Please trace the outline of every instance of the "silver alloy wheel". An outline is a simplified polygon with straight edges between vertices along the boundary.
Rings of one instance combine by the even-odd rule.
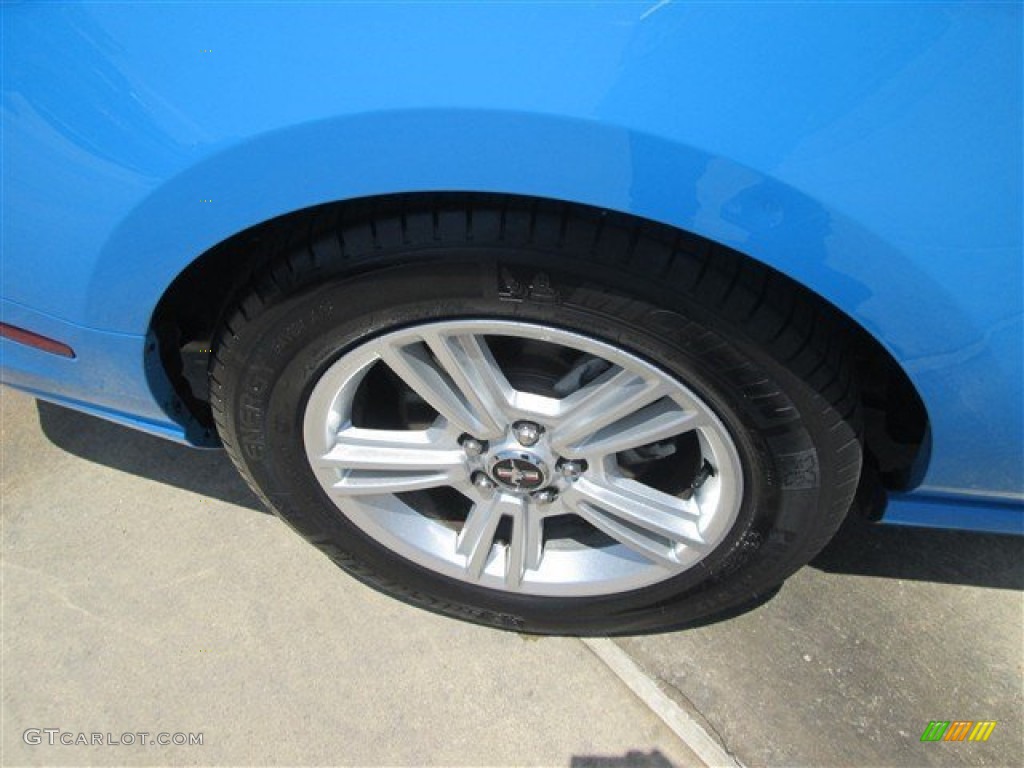
[[[528,323],[493,320],[451,320],[414,326],[370,340],[342,355],[315,384],[303,417],[305,451],[319,483],[342,514],[386,548],[426,568],[467,583],[522,594],[566,597],[614,594],[654,584],[692,568],[721,542],[736,521],[744,491],[739,453],[723,423],[699,396],[658,368],[608,344],[563,330]],[[488,340],[502,337],[532,340],[570,351],[585,361],[555,397],[512,387]],[[367,396],[364,379],[382,363],[430,407],[433,421],[404,429],[355,427],[358,400]],[[620,459],[625,453],[685,436],[695,436],[703,464],[693,487],[674,495],[635,479]],[[452,524],[417,505],[417,492],[448,487],[467,499],[464,519]],[[598,532],[598,544],[584,536],[560,535],[554,519],[583,521]]]

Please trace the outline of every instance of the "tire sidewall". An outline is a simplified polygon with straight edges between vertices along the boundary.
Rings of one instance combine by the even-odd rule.
[[[476,622],[531,631],[630,631],[701,619],[763,595],[802,564],[806,550],[821,538],[822,489],[835,480],[821,457],[836,446],[824,399],[724,319],[682,297],[670,307],[656,291],[625,277],[613,283],[580,269],[541,270],[537,260],[491,250],[463,254],[460,259],[391,266],[290,291],[256,318],[224,351],[225,416],[244,470],[279,515],[356,577],[418,605]],[[346,352],[400,327],[455,318],[516,320],[561,328],[619,347],[678,378],[712,408],[732,435],[744,469],[744,496],[736,522],[722,542],[693,568],[657,584],[620,594],[572,599],[530,596],[483,588],[443,576],[390,552],[345,517],[323,491],[309,466],[302,435],[304,407],[320,376]],[[517,284],[544,284],[543,294],[508,295],[508,270],[524,276]]]

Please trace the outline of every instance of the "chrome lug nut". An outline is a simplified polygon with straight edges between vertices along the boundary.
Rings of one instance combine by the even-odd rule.
[[[556,467],[562,476],[571,482],[576,481],[580,476],[587,469],[587,465],[585,461],[563,460],[558,463]]]
[[[473,474],[472,479],[473,484],[480,490],[485,492],[489,492],[494,490],[497,484],[486,474],[482,472],[477,472]]]
[[[471,458],[478,457],[487,451],[487,443],[476,439],[470,436],[464,436],[460,442],[463,449],[467,456]]]
[[[526,421],[519,421],[512,425],[513,433],[520,444],[527,447],[532,446],[538,442],[543,431],[542,427],[532,422]]]
[[[549,504],[556,500],[558,496],[557,490],[553,488],[545,488],[532,494],[532,499],[539,504]]]

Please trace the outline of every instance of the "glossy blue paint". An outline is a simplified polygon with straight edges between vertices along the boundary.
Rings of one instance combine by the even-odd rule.
[[[169,388],[160,376],[145,371],[156,367],[155,346],[144,336],[95,330],[67,322],[7,300],[0,300],[0,316],[3,322],[33,331],[67,344],[77,352],[75,359],[59,356],[0,337],[0,372],[4,384],[32,393],[38,397],[180,442],[202,442],[207,436],[200,430],[187,435],[181,424],[173,419],[175,405]]]
[[[152,310],[171,280],[206,249],[246,227],[312,204],[377,194],[437,190],[494,191],[572,200],[653,218],[717,240],[781,270],[840,307],[891,350],[922,394],[931,420],[932,450],[920,494],[944,487],[1003,498],[1024,489],[1022,189],[1022,12],[1020,4],[651,4],[612,4],[4,4],[3,13],[3,313],[31,311],[50,320],[28,328],[72,344],[81,357],[71,369],[2,342],[5,380],[102,409],[182,437],[158,377],[146,376],[145,342]]]
[[[1021,513],[1019,501],[1011,499],[974,498],[960,494],[927,493],[917,492],[912,494],[893,494],[883,521],[887,524],[916,527],[969,530],[1005,534],[1024,535],[1024,517]]]

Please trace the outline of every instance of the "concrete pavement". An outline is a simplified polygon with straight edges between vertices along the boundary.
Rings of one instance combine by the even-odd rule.
[[[377,594],[348,577],[261,508],[220,452],[196,452],[2,389],[2,725],[2,765],[266,764],[659,766],[696,764],[696,756],[578,639],[526,638],[437,617]],[[615,640],[674,700],[747,765],[1020,765],[1024,753],[1022,683],[1024,540],[854,526],[763,606],[735,619],[687,631]],[[119,737],[125,732],[203,733],[202,746],[74,745],[25,744],[24,731],[31,728]],[[993,719],[999,722],[986,744],[920,743],[921,730],[933,719]]]
[[[220,452],[197,452],[47,405],[15,392],[3,390],[3,718],[2,765],[198,765],[601,765],[632,753],[636,765],[693,764],[693,754],[577,639],[528,638],[447,620],[384,597],[345,575],[275,518],[264,513]],[[122,733],[202,733],[202,746],[73,745],[25,744],[25,729],[56,729],[73,735],[98,733],[123,742]]]
[[[680,633],[618,640],[626,651],[704,716],[722,742],[749,765],[872,766],[1024,765],[1024,709],[1022,691],[1024,652],[1024,609],[1020,589],[1024,539],[875,527],[853,521],[817,560],[790,579],[776,597],[758,609],[725,622]],[[921,743],[920,736],[931,720],[994,720],[998,722],[987,743]]]

